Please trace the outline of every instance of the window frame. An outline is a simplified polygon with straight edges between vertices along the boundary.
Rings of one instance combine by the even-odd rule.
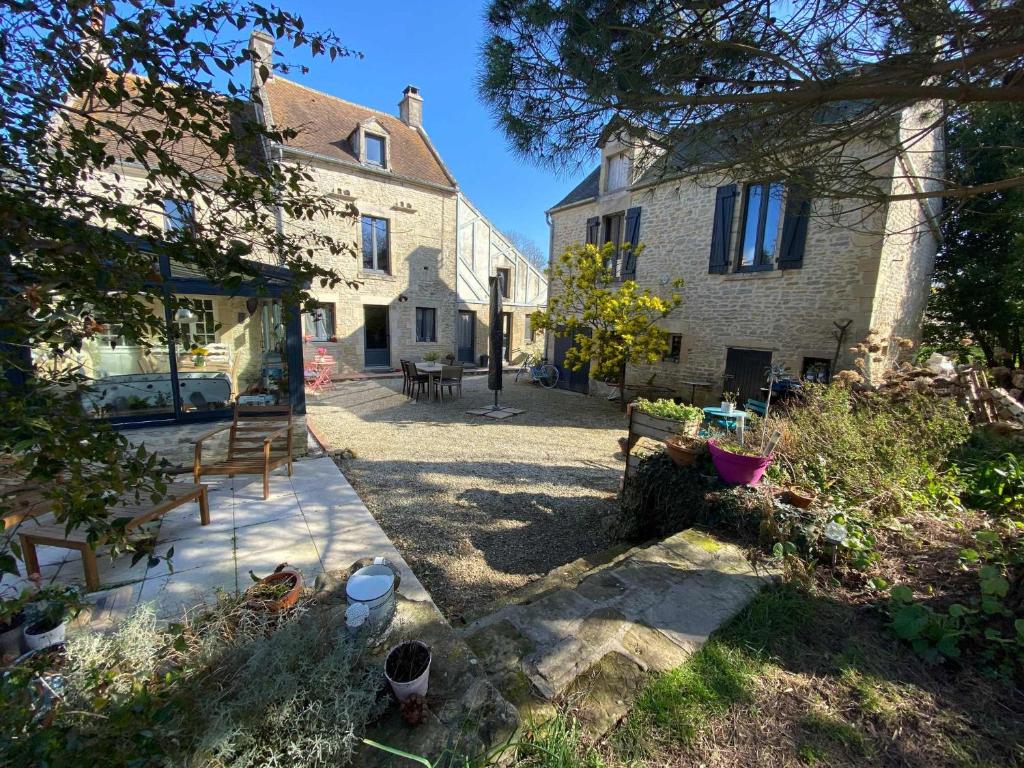
[[[614,154],[610,155],[606,158],[605,177],[605,186],[604,191],[607,193],[617,192],[626,189],[630,186],[630,162],[625,149]],[[617,164],[621,164],[623,170],[621,183],[616,186],[612,186],[612,170]]]
[[[336,338],[336,310],[334,302],[321,302],[319,306],[311,312],[302,312],[303,328],[303,333],[304,337],[308,337],[310,341],[329,341],[333,338]],[[318,335],[316,332],[316,327],[318,323],[323,323],[322,319],[318,320],[312,316],[316,312],[324,312],[329,319],[329,327],[324,335]],[[311,324],[312,333],[307,333],[307,318]]]
[[[669,349],[662,358],[662,362],[666,362],[679,363],[681,360],[682,344],[682,334],[670,334],[669,339]]]
[[[610,242],[615,245],[615,252],[610,265],[605,261],[605,265],[611,272],[614,279],[621,279],[621,269],[626,223],[626,211],[619,211],[610,214],[606,214],[601,217],[601,248]],[[611,236],[612,222],[618,222],[617,239],[613,240]]]
[[[511,268],[502,267],[495,270],[496,276],[499,280],[499,286],[502,298],[511,300],[512,296],[512,284],[513,277]]]
[[[362,258],[362,270],[366,272],[391,275],[390,219],[363,214],[360,218],[360,231]],[[376,222],[384,222],[385,234],[386,239],[385,248],[387,263],[382,269],[379,263],[379,253]],[[365,235],[366,222],[370,222],[372,236],[370,245],[372,266],[367,266],[366,261],[367,255],[366,251],[367,247]]]
[[[382,168],[387,168],[387,137],[374,133],[368,131],[364,131],[363,138],[363,160],[366,164]],[[379,142],[380,150],[380,161],[378,162],[370,159],[369,147],[371,141],[375,142]]]
[[[770,271],[776,268],[785,210],[786,189],[783,180],[770,180],[761,182],[747,183],[744,188],[736,250],[736,272],[747,272]],[[755,188],[761,189],[754,247],[754,263],[744,265],[743,258],[746,244],[748,217],[752,193]],[[778,216],[775,226],[773,249],[770,255],[765,260],[764,244],[772,187],[778,187],[781,191],[779,202]]]
[[[426,307],[416,306],[414,316],[414,335],[415,343],[437,343],[437,307]],[[421,316],[426,318],[429,311],[431,320],[430,326],[431,338],[425,338],[426,334],[421,335]]]
[[[531,320],[531,316],[529,313],[524,316],[524,343],[533,343],[535,339],[534,334],[535,332]]]

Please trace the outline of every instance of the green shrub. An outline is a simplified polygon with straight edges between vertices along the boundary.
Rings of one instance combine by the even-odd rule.
[[[842,385],[821,386],[805,385],[802,404],[789,409],[784,416],[775,418],[783,432],[783,438],[776,450],[780,464],[795,483],[811,486],[830,497],[841,507],[862,506],[873,512],[896,514],[920,502],[937,476],[936,472],[967,439],[970,432],[966,414],[953,400],[899,390],[876,393],[855,393]]]
[[[643,398],[639,398],[632,402],[633,407],[645,414],[660,418],[686,422],[698,421],[703,420],[704,416],[703,410],[696,406],[675,403],[672,399],[660,399],[652,401]]]
[[[187,765],[205,768],[345,765],[351,760],[365,725],[381,713],[382,674],[362,661],[362,648],[323,612],[306,613],[301,608],[284,616],[246,610],[236,598],[225,598],[198,618],[164,631],[158,628],[151,609],[141,608],[112,634],[88,633],[69,640],[65,660],[59,671],[63,679],[62,700],[52,711],[53,721],[43,728],[34,713],[30,668],[18,668],[0,682],[0,727],[9,738],[0,741],[0,764],[15,766],[81,766],[100,759],[103,766],[148,766]]]
[[[972,506],[995,514],[1018,515],[1024,514],[1024,463],[1014,454],[1008,453],[996,459],[986,460],[962,465],[962,473],[965,483],[965,501]]]

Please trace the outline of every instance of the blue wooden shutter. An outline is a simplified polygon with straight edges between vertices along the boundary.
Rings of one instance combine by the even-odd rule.
[[[736,198],[738,193],[737,185],[733,184],[717,188],[713,227],[713,231],[709,263],[709,273],[728,273],[730,245]]]
[[[786,209],[782,232],[778,268],[781,270],[801,268],[804,255],[811,204],[805,188],[800,183],[791,183],[788,190]]]
[[[600,217],[592,217],[587,220],[586,227],[586,244],[598,246],[600,238]]]
[[[636,270],[636,253],[639,243],[641,207],[634,207],[627,210],[625,221],[625,235],[624,240],[625,252],[621,275],[623,279],[634,279]]]

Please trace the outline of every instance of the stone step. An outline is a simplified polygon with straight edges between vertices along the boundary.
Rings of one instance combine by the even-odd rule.
[[[705,643],[710,634],[742,609],[758,591],[778,574],[752,565],[739,548],[691,528],[657,543],[599,557],[587,570],[580,560],[556,571],[515,596],[510,603],[488,615],[480,617],[459,630],[504,695],[523,712],[545,712],[565,700],[581,701],[580,717],[595,736],[606,732],[625,712],[632,695],[649,673],[674,669]]]

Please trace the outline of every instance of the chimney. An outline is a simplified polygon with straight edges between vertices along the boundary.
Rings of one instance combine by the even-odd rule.
[[[249,48],[254,52],[252,64],[252,83],[255,88],[263,85],[264,81],[260,71],[261,66],[265,66],[269,74],[267,80],[273,78],[273,59],[275,39],[265,32],[255,31],[250,35]]]
[[[403,90],[403,98],[399,103],[399,116],[402,121],[411,127],[422,127],[422,98],[419,94],[419,88],[409,85]]]

